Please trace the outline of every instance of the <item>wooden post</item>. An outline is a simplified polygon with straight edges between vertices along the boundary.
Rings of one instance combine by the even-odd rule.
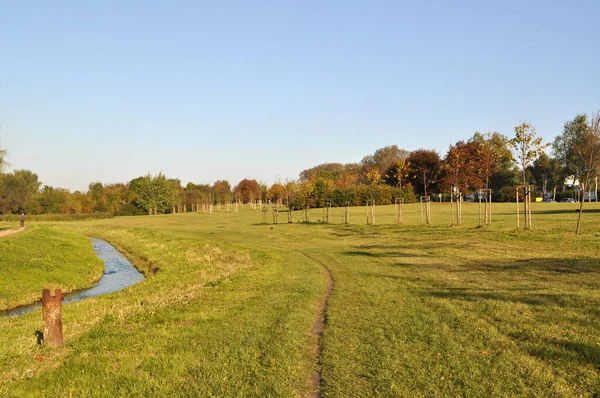
[[[517,186],[516,191],[516,219],[517,229],[519,229],[519,193],[519,189]]]
[[[402,225],[403,221],[403,210],[404,198],[401,198],[400,207],[400,222]]]
[[[454,208],[453,197],[453,193],[451,189],[450,196],[451,214],[451,225],[454,225],[454,219],[455,221],[454,214]]]
[[[394,205],[395,217],[395,222],[397,226],[403,222],[403,212],[402,205],[405,199],[401,198],[396,198],[395,201]]]
[[[350,210],[349,203],[346,203],[346,205],[342,210],[342,215],[343,223],[345,224],[349,224],[349,218]]]
[[[492,215],[492,192],[490,189],[488,193],[489,201],[488,200],[489,204],[488,214],[489,212],[488,221],[489,225],[491,225]]]
[[[423,203],[425,203],[425,219],[427,224],[430,224],[430,215],[431,215],[430,211],[430,207],[431,197],[429,196],[421,196],[420,198],[421,218],[421,223],[423,223],[423,216],[424,218],[423,211]]]
[[[48,342],[48,346],[57,347],[63,345],[62,325],[62,303],[63,297],[61,289],[55,289],[55,296],[50,296],[50,289],[43,289],[42,299],[43,307],[44,335],[44,340]]]
[[[427,213],[427,224],[430,224],[431,218],[431,201],[430,197],[429,197],[426,203]]]
[[[479,211],[479,225],[481,228],[482,222],[482,214],[481,209],[482,211],[481,202],[481,196],[482,192],[480,189],[478,192]]]
[[[462,200],[462,195],[459,191],[458,196],[456,204],[457,202],[457,219],[458,225],[461,225],[462,223],[462,204],[463,198]],[[428,207],[429,209],[429,204]]]
[[[375,202],[376,201],[372,200],[371,205],[371,224],[374,225],[375,223]]]

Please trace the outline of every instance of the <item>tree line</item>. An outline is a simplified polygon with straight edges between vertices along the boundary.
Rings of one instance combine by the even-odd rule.
[[[515,201],[516,185],[532,185],[537,196],[551,197],[558,200],[564,197],[578,197],[583,189],[590,192],[597,179],[600,167],[600,112],[591,115],[581,114],[566,122],[561,133],[550,143],[543,143],[531,124],[523,123],[514,127],[514,136],[508,137],[498,132],[481,133],[476,131],[470,138],[451,144],[443,158],[436,150],[424,149],[409,151],[392,144],[379,149],[355,163],[326,163],[303,170],[297,180],[275,183],[269,186],[254,179],[244,179],[234,186],[224,179],[210,184],[195,184],[191,182],[184,186],[179,179],[169,178],[162,174],[140,176],[126,183],[108,184],[92,182],[86,192],[74,191],[43,185],[34,171],[17,169],[10,173],[6,172],[8,152],[0,148],[0,213],[5,214],[25,212],[29,214],[78,213],[104,212],[117,215],[159,214],[197,210],[212,205],[232,203],[276,203],[297,209],[309,207],[363,205],[368,201],[378,204],[390,204],[399,198],[409,203],[418,200],[420,196],[428,196],[435,200],[447,200],[450,195],[470,195],[481,189],[491,189],[493,201]],[[552,150],[549,156],[544,149],[550,146]]]

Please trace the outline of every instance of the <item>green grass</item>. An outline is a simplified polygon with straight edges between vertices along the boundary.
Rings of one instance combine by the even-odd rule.
[[[42,289],[47,288],[51,289],[62,288],[64,293],[90,286],[101,277],[103,270],[103,264],[94,253],[91,241],[79,233],[36,226],[21,232],[0,238],[0,276],[0,311],[41,300]]]
[[[55,232],[103,237],[128,254],[140,269],[155,270],[146,280],[123,291],[65,306],[65,348],[36,347],[33,331],[41,327],[39,312],[0,321],[0,396],[55,395],[100,396],[304,396],[310,391],[309,376],[315,365],[311,327],[327,281],[321,264],[329,268],[335,284],[327,306],[327,322],[318,366],[323,375],[321,391],[324,396],[540,396],[553,397],[592,396],[600,394],[598,371],[600,367],[600,264],[597,246],[600,242],[600,205],[586,203],[582,236],[573,235],[577,216],[574,204],[534,203],[533,231],[515,230],[514,204],[494,204],[492,226],[478,229],[478,204],[464,204],[463,225],[450,228],[450,204],[432,204],[432,225],[420,225],[419,204],[404,206],[405,224],[393,225],[393,206],[377,207],[376,226],[365,226],[366,208],[352,208],[350,225],[342,225],[340,209],[332,209],[331,223],[261,225],[261,212],[243,208],[242,213],[186,214],[146,217],[129,217],[47,226]],[[312,210],[311,220],[321,219],[321,210]],[[15,243],[27,236],[12,235]]]

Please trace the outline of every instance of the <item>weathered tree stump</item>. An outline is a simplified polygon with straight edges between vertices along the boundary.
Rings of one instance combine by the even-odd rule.
[[[43,309],[44,331],[44,339],[50,346],[54,347],[63,346],[62,323],[62,303],[63,297],[61,289],[55,289],[55,296],[50,296],[50,289],[44,289],[42,297]]]

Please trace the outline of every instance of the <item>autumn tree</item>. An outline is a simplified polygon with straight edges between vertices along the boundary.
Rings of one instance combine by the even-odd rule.
[[[239,195],[244,203],[248,203],[253,202],[258,199],[260,194],[260,190],[259,185],[257,181],[253,179],[244,179],[238,183],[234,190],[235,195],[237,196]]]
[[[445,188],[451,191],[455,188],[460,192],[465,192],[472,188],[481,188],[483,183],[480,177],[480,170],[481,164],[479,156],[481,155],[483,145],[475,141],[460,141],[450,147],[443,161],[442,167],[443,173],[442,183]]]
[[[227,203],[231,201],[231,188],[230,183],[226,180],[219,180],[214,183],[212,187],[213,201],[217,203]]]
[[[409,178],[417,183],[417,186],[423,189],[419,192],[426,196],[429,188],[436,182],[440,172],[440,159],[439,155],[436,151],[432,150],[419,149],[410,153],[408,160],[410,164],[408,171]]]
[[[280,203],[280,205],[283,201],[283,199],[286,195],[286,190],[284,186],[282,184],[278,183],[273,183],[269,189],[268,194],[268,198],[273,202]]]

